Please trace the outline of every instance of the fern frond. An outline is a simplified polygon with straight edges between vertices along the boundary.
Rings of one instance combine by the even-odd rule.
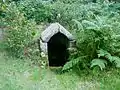
[[[113,60],[116,65],[117,68],[120,68],[120,58],[116,56],[112,56]]]
[[[114,61],[112,57],[114,57],[110,55],[112,54],[108,54],[104,57],[112,63]]]
[[[103,57],[104,57],[112,63],[114,61],[110,53],[105,50],[101,49],[97,51],[98,54],[98,58]]]
[[[68,70],[75,66],[76,65],[81,61],[82,61],[83,57],[79,57],[66,63],[63,67],[62,71]]]
[[[100,49],[101,50],[97,50],[98,55],[98,59],[100,57],[104,57],[104,56],[109,54],[106,50]]]
[[[84,20],[83,19],[82,24],[86,26],[86,29],[99,29],[99,27],[93,22],[87,20]]]
[[[78,29],[82,29],[80,30],[84,31],[84,29],[82,25],[78,20],[74,19],[71,20],[77,25]]]
[[[107,61],[103,59],[93,59],[91,63],[91,68],[95,66],[99,66],[101,70],[103,70],[107,64]]]

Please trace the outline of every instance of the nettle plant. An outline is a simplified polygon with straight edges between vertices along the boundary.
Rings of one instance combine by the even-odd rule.
[[[5,28],[4,32],[5,34],[5,43],[7,51],[10,51],[11,54],[16,56],[19,57],[23,56],[25,47],[30,43],[31,43],[33,39],[36,34],[36,23],[32,20],[27,20],[22,13],[21,14],[17,8],[17,7],[14,3],[10,3],[7,8],[5,12],[6,12],[6,14],[3,21]]]

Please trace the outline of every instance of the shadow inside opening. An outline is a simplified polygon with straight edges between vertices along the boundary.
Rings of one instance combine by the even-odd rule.
[[[67,37],[61,33],[58,33],[56,34],[52,37],[51,38],[48,43],[48,54],[49,66],[58,66],[56,67],[61,66],[62,66],[67,62],[69,55],[69,54],[67,49],[69,45],[69,41]]]

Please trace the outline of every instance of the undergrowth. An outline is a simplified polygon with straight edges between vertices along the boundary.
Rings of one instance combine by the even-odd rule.
[[[71,32],[75,37],[76,39],[76,50],[73,54],[72,52],[69,61],[70,62],[67,62],[63,68],[63,71],[65,71],[75,67],[79,69],[85,69],[94,68],[95,66],[99,66],[100,70],[106,69],[104,68],[108,66],[119,68],[120,66],[120,58],[119,60],[120,52],[120,44],[119,40],[120,34],[119,28],[120,30],[120,3],[118,3],[110,2],[106,0],[101,0],[103,1],[97,0],[94,4],[93,0],[79,0],[81,1],[75,0],[47,0],[49,1],[38,0],[32,1],[34,0],[19,0],[15,1],[11,0],[9,3],[9,1],[1,2],[0,17],[1,22],[0,25],[5,28],[4,29],[6,37],[5,39],[7,50],[7,51],[11,51],[11,55],[14,55],[18,57],[23,57],[23,55],[26,55],[26,50],[31,51],[27,55],[31,57],[31,60],[39,62],[40,55],[38,50],[29,48],[29,46],[34,39],[37,33],[37,29],[36,27],[37,25],[41,25],[41,23],[49,23],[58,22]],[[45,62],[40,60],[40,64],[41,63]]]

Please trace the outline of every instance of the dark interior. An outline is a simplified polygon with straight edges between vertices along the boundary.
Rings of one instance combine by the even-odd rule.
[[[67,49],[69,45],[69,41],[67,37],[61,33],[58,33],[56,34],[52,37],[51,38],[48,43],[48,54],[49,66],[62,66],[66,63],[69,56],[69,54],[67,50]]]

